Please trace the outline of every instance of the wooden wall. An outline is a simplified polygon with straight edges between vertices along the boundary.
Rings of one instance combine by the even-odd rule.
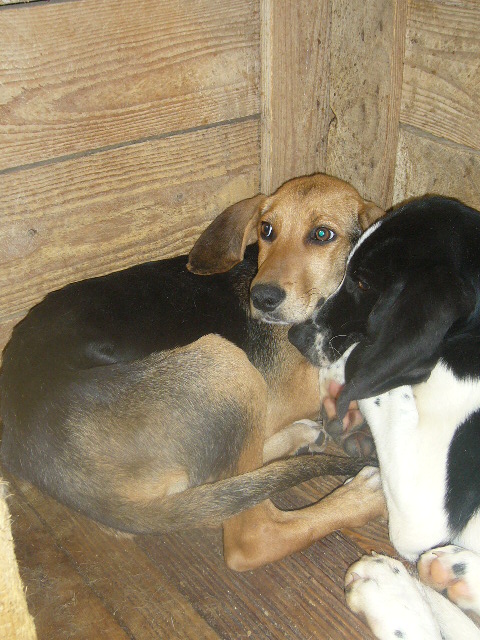
[[[48,291],[75,279],[96,275],[145,260],[187,252],[196,236],[216,214],[233,202],[259,192],[259,0],[184,0],[180,3],[169,0],[86,0],[22,4],[0,8],[0,149],[0,276],[3,288],[0,297],[0,330],[2,343],[11,325]]]
[[[348,179],[367,197],[386,207],[409,197],[429,192],[453,195],[479,208],[480,6],[478,0],[220,0],[55,0],[14,5],[19,0],[0,0],[0,35],[0,279],[0,345],[4,343],[11,326],[48,291],[74,279],[99,274],[143,260],[186,252],[197,235],[226,205],[262,190],[268,194],[293,175],[323,171]]]

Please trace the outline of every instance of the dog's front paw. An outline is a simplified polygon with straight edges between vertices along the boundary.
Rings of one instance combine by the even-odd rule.
[[[374,441],[369,428],[365,421],[361,426],[355,429],[344,438],[342,444],[344,450],[348,455],[352,457],[367,458],[376,457],[376,451]]]
[[[310,453],[320,453],[324,451],[330,438],[321,423],[307,419],[303,419],[293,423],[292,427],[297,429],[299,434],[303,434],[303,440],[297,442],[298,447],[295,453],[297,455],[302,455]]]
[[[400,638],[407,640],[440,640],[442,636],[430,608],[423,598],[420,586],[408,573],[402,563],[386,556],[373,555],[364,557],[350,567],[346,574],[345,585],[346,600],[349,607],[354,613],[364,616],[376,637],[382,640],[396,640]]]
[[[474,611],[480,616],[480,556],[473,552],[454,545],[450,545],[433,549],[423,554],[418,563],[418,569],[420,580],[437,591],[446,591],[449,599],[462,609]]]
[[[336,444],[340,445],[349,456],[353,457],[368,458],[376,455],[374,441],[369,428],[363,417],[358,409],[354,408],[349,409],[346,416],[342,422],[337,416],[331,417],[332,409],[328,410],[329,406],[327,401],[327,407],[324,406],[322,412],[322,419],[325,429],[326,434],[331,437]]]

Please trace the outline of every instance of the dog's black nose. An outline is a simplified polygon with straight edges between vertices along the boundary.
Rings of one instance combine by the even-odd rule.
[[[303,355],[307,356],[308,353],[312,348],[314,344],[316,332],[312,320],[307,321],[293,326],[288,330],[288,339]]]
[[[281,288],[274,285],[265,285],[259,284],[252,287],[250,295],[253,306],[258,310],[268,312],[273,310],[285,299],[286,295],[285,291]]]

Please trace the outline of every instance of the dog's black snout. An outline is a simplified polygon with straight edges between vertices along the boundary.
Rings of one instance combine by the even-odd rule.
[[[312,321],[311,320],[298,324],[291,327],[288,332],[288,339],[303,355],[307,354],[314,344],[316,332]]]
[[[259,284],[252,287],[250,295],[253,306],[258,310],[267,312],[276,309],[281,302],[285,299],[286,295],[285,291],[281,288],[274,285],[267,285]]]

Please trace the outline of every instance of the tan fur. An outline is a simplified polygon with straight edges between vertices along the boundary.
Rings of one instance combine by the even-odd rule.
[[[277,510],[268,498],[278,492],[319,474],[350,475],[362,468],[364,462],[336,456],[302,456],[278,460],[313,441],[312,430],[290,424],[302,418],[316,418],[321,407],[318,371],[287,341],[288,324],[307,318],[321,298],[330,294],[339,284],[350,247],[363,228],[382,212],[341,180],[319,174],[289,181],[270,197],[257,196],[227,208],[202,234],[189,256],[189,270],[199,274],[223,273],[242,260],[247,244],[259,238],[259,269],[251,285],[275,285],[285,294],[273,320],[252,307],[253,320],[248,318],[249,284],[255,270],[251,260],[220,280],[234,291],[228,299],[238,303],[237,315],[247,336],[245,350],[216,335],[207,335],[183,347],[86,368],[67,360],[64,368],[55,369],[65,353],[60,349],[51,364],[56,375],[41,366],[50,355],[44,351],[48,340],[56,340],[55,326],[68,346],[70,336],[83,336],[82,314],[61,291],[34,308],[16,328],[4,353],[2,372],[2,415],[5,427],[2,442],[2,460],[6,467],[40,486],[56,498],[111,528],[134,533],[157,533],[196,526],[224,525],[225,558],[230,567],[240,570],[253,568],[298,550],[339,527],[360,525],[384,509],[381,488],[362,476],[311,507],[290,513]],[[333,230],[336,240],[325,244],[311,243],[312,231],[321,226]],[[87,286],[86,305],[102,305],[86,282],[77,289],[77,296]],[[275,239],[267,243],[260,233],[265,220],[275,228]],[[162,332],[172,318],[152,318],[150,330]],[[81,355],[100,346],[87,340],[77,346]],[[27,383],[34,408],[25,405],[21,392]],[[199,279],[187,274],[182,286],[199,286]],[[113,316],[113,335],[128,340]],[[215,319],[229,310],[211,307],[206,310]],[[68,382],[64,383],[59,371],[68,371]],[[185,313],[175,316],[180,324],[185,320]],[[187,322],[197,321],[194,309]]]
[[[352,239],[382,215],[383,211],[371,202],[364,201],[353,187],[342,180],[321,174],[289,180],[271,196],[243,201],[241,211],[241,225],[235,224],[234,234],[245,224],[241,242],[236,241],[237,252],[231,250],[232,242],[229,238],[228,216],[219,217],[201,237],[190,254],[189,269],[198,273],[213,273],[225,270],[240,261],[248,241],[252,241],[252,221],[256,221],[259,250],[258,271],[251,286],[264,283],[279,286],[287,293],[277,319],[290,323],[299,322],[308,318],[321,298],[329,296],[339,284],[352,243]],[[234,517],[224,524],[224,542],[226,562],[237,570],[250,569],[298,550],[345,524],[353,527],[355,517],[360,525],[384,510],[382,492],[366,490],[366,485],[360,483],[338,490],[329,499],[294,514],[281,512],[268,501]],[[288,455],[305,444],[310,444],[304,428],[288,426],[299,417],[299,404],[302,408],[302,417],[315,417],[319,412],[321,401],[318,372],[285,339],[285,328],[277,327],[278,339],[284,341],[282,362],[271,370],[263,371],[267,381],[268,395],[265,427],[263,433],[263,457],[258,450],[245,452],[239,461],[237,472],[242,473],[255,468],[265,461]],[[335,242],[319,246],[309,242],[309,233],[320,225],[332,229],[337,236]],[[271,223],[277,236],[271,244],[260,237],[262,222]],[[262,313],[251,305],[252,316],[262,320]],[[353,498],[353,503],[343,499],[346,493]],[[207,248],[213,244],[216,250],[210,254]],[[221,248],[227,242],[228,250]]]
[[[295,179],[287,183],[263,203],[259,218],[258,227],[264,222],[270,222],[278,236],[274,243],[268,243],[259,236],[259,271],[252,284],[274,283],[288,292],[278,317],[290,323],[303,321],[310,316],[320,298],[329,296],[336,288],[343,274],[346,256],[351,248],[352,235],[359,232],[363,225],[369,226],[371,220],[382,214],[381,210],[371,203],[365,202],[354,188],[339,179],[321,174]],[[308,242],[308,235],[311,230],[322,225],[336,232],[337,240],[320,247]],[[258,311],[252,308],[253,317],[259,317]]]

